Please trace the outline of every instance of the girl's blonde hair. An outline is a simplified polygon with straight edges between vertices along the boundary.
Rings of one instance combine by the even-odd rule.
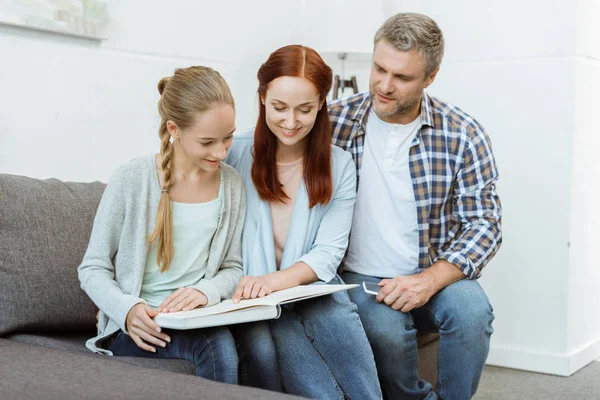
[[[158,84],[158,90],[161,96],[157,106],[161,120],[159,130],[159,135],[161,142],[160,152],[162,157],[161,168],[164,174],[164,182],[157,212],[155,228],[149,238],[150,245],[157,245],[157,262],[161,272],[166,272],[169,268],[174,252],[172,240],[172,214],[169,190],[172,185],[173,144],[171,142],[171,137],[167,129],[167,121],[173,121],[179,130],[188,128],[193,124],[197,114],[220,104],[235,106],[233,97],[225,80],[219,73],[211,68],[202,66],[194,66],[186,68],[177,69],[172,76],[161,79]]]

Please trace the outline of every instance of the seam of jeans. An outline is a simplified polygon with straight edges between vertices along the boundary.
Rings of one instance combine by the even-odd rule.
[[[216,376],[217,374],[216,368],[215,359],[212,347],[212,344],[209,338],[201,331],[203,330],[198,330],[199,334],[206,340],[210,354],[212,364],[213,374],[213,380],[217,380]],[[196,361],[194,358],[194,363],[196,366]]]
[[[296,317],[301,325],[306,336],[309,340],[311,344],[323,362],[327,370],[337,392],[340,397],[340,400],[343,400],[347,397],[343,390],[335,378],[335,377],[325,359],[319,350],[315,347],[314,342],[314,338],[307,332],[306,327],[301,316],[295,312]]]
[[[441,367],[439,350],[438,351],[438,382],[440,387],[439,389],[436,384],[436,391],[441,399],[445,398],[442,392],[446,389],[445,388],[442,382],[444,379],[443,369]],[[434,316],[435,323],[438,328],[438,330],[441,331],[441,322],[434,311],[430,308],[426,306],[429,302],[421,307]],[[440,331],[439,339],[439,349],[443,347],[444,338]]]

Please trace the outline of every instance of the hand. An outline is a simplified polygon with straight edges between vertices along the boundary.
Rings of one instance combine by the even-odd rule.
[[[206,305],[208,301],[207,297],[202,292],[197,289],[188,287],[183,289],[183,287],[178,289],[165,298],[164,300],[157,309],[158,312],[168,313],[169,312],[186,311],[191,310],[197,307]]]
[[[151,319],[159,313],[143,303],[138,303],[130,309],[127,315],[126,322],[126,328],[130,336],[137,346],[144,350],[155,353],[157,349],[147,343],[149,343],[163,347],[166,347],[167,342],[171,341],[169,336],[161,332],[161,328]]]
[[[242,298],[249,299],[266,296],[276,290],[274,280],[271,274],[260,276],[244,276],[241,280],[233,296],[233,302],[238,303]]]
[[[424,274],[418,274],[409,276],[400,276],[390,279],[383,279],[378,285],[383,287],[375,298],[379,303],[383,302],[395,310],[399,310],[405,313],[422,306],[432,297],[435,292],[433,287],[433,283],[428,275]]]

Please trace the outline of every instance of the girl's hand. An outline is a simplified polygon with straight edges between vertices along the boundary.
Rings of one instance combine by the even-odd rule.
[[[251,299],[259,297],[263,297],[277,290],[273,277],[273,273],[261,276],[244,276],[241,280],[233,296],[233,302],[238,303],[242,298],[247,299]]]
[[[128,311],[126,322],[126,328],[129,335],[139,348],[144,350],[155,353],[157,349],[147,343],[164,347],[171,340],[169,336],[161,332],[161,328],[151,319],[159,313],[144,303],[138,303]]]
[[[208,302],[207,297],[200,291],[194,288],[187,287],[189,288],[180,288],[169,295],[165,299],[160,305],[156,311],[165,313],[191,310],[200,306],[205,306]]]

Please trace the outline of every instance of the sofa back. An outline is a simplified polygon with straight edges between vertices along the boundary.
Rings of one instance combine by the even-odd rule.
[[[88,331],[94,329],[96,307],[80,288],[76,270],[87,248],[95,214],[105,186],[101,182],[85,183],[62,182],[56,179],[40,180],[17,175],[0,174],[0,336],[16,332],[47,332]]]

